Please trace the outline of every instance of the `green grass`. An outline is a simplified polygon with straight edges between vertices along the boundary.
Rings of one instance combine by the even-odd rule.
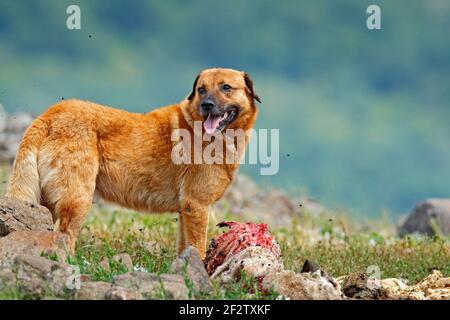
[[[306,217],[301,220],[293,223],[290,229],[272,230],[279,243],[283,253],[283,259],[286,267],[299,272],[306,259],[318,262],[321,267],[336,277],[355,272],[369,272],[374,266],[380,270],[382,278],[395,277],[404,279],[411,283],[419,281],[435,269],[442,271],[446,276],[450,276],[450,240],[439,237],[409,237],[401,239],[391,235],[382,235],[382,231],[357,231],[361,227],[347,225],[345,219],[334,222],[324,217]],[[80,266],[82,272],[90,275],[95,280],[110,281],[114,275],[127,272],[120,264],[114,265],[108,273],[99,266],[100,260],[121,253],[128,253],[132,258],[135,267],[150,272],[163,273],[168,272],[171,263],[175,257],[176,226],[177,222],[174,215],[148,215],[123,210],[111,212],[97,208],[89,217],[79,239],[75,256],[70,261]],[[248,290],[256,285],[244,277],[240,282],[222,291],[218,287],[213,295],[199,297],[206,299],[249,299],[274,298],[270,295],[264,298],[257,290]],[[210,237],[219,234],[218,228],[214,227],[215,222],[211,220],[209,233]],[[148,244],[158,243],[160,247],[159,251],[149,250]],[[316,230],[317,235],[311,235],[311,230]],[[341,229],[354,230],[345,232]],[[233,216],[227,215],[228,220]]]
[[[8,288],[1,291],[0,292],[0,300],[22,300],[27,298],[27,296],[22,293],[16,288]]]
[[[336,277],[355,272],[364,272],[379,269],[382,278],[394,277],[404,279],[411,283],[417,282],[430,273],[432,269],[438,269],[446,276],[450,276],[450,239],[441,237],[408,237],[401,240],[394,235],[392,225],[385,221],[358,223],[342,214],[334,216],[324,215],[314,216],[307,213],[294,220],[289,228],[271,230],[281,246],[285,267],[299,272],[306,259],[316,261],[325,270]],[[102,260],[121,253],[128,253],[131,257],[135,269],[161,274],[168,272],[171,264],[176,255],[175,247],[177,230],[177,216],[169,214],[161,215],[143,214],[122,209],[116,210],[98,205],[94,205],[80,234],[75,255],[68,258],[68,262],[79,266],[82,273],[87,275],[93,280],[112,281],[114,276],[129,271],[123,264],[109,259],[110,271],[106,271],[99,265]],[[277,294],[262,295],[256,288],[256,283],[244,275],[240,281],[222,290],[214,283],[214,293],[195,297],[202,299],[275,299]],[[14,288],[0,291],[0,299],[22,299],[28,298]],[[219,219],[214,214],[211,218],[208,234],[210,238],[222,232],[215,226]],[[240,220],[229,213],[219,215],[226,220]]]
[[[281,242],[285,265],[289,268],[295,270],[300,270],[304,261],[308,259],[315,261],[325,270],[334,276],[340,276],[355,272],[365,272],[372,273],[371,269],[375,268],[380,271],[381,278],[401,278],[406,280],[410,283],[415,283],[422,279],[434,269],[440,270],[445,276],[450,276],[450,249],[448,240],[440,238],[413,238],[399,239],[376,237],[371,234],[359,234],[336,240],[332,239],[321,241],[314,245],[304,245],[298,244],[293,251],[289,240]]]

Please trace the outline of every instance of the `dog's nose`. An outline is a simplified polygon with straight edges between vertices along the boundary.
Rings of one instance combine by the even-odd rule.
[[[208,112],[212,110],[214,107],[215,106],[213,102],[211,101],[204,101],[201,103],[201,107],[204,112]]]

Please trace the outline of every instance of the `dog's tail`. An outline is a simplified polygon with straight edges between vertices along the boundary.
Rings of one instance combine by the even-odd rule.
[[[13,169],[7,190],[6,197],[14,198],[38,204],[41,204],[41,197],[40,182],[38,170],[38,152],[43,141],[48,134],[48,126],[44,121],[38,118],[31,125],[25,132],[24,136],[20,144],[14,163]]]

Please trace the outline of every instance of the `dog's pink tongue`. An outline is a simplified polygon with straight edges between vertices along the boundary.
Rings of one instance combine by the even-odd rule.
[[[215,131],[219,124],[220,118],[220,116],[212,116],[210,113],[207,118],[204,122],[204,128],[206,132],[206,133],[211,134]]]

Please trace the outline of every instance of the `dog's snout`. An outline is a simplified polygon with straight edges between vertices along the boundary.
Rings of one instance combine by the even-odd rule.
[[[209,112],[213,109],[215,105],[211,100],[206,100],[208,101],[204,101],[201,103],[201,107],[204,112]]]

